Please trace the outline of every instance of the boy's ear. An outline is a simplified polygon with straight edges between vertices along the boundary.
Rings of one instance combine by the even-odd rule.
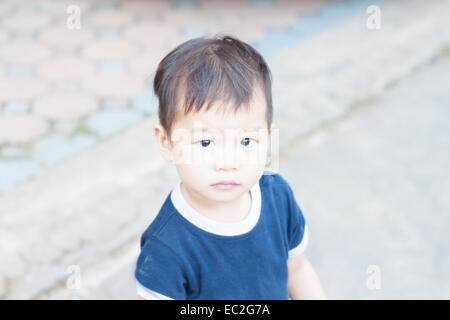
[[[154,127],[153,131],[155,136],[158,148],[163,157],[169,162],[173,161],[172,149],[166,130],[159,123],[154,126]]]
[[[272,123],[270,128],[269,135],[273,135],[272,134],[276,128],[274,124]]]

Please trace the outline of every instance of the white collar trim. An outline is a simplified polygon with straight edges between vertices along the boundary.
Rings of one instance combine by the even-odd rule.
[[[244,220],[236,222],[227,223],[213,220],[199,213],[187,202],[182,194],[180,187],[182,182],[180,180],[172,191],[171,196],[171,200],[174,206],[180,214],[190,222],[199,228],[214,234],[226,236],[234,236],[244,234],[252,230],[258,221],[260,216],[261,206],[261,193],[259,184],[259,180],[250,190],[252,200],[250,212]]]

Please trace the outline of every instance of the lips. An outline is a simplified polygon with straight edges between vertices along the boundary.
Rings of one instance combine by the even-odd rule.
[[[221,181],[219,182],[211,185],[214,186],[236,186],[240,184],[234,181]]]

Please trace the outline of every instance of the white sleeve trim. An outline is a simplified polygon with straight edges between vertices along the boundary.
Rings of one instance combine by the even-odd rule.
[[[288,257],[290,258],[301,254],[305,251],[308,244],[309,239],[308,230],[308,225],[305,225],[304,234],[302,239],[300,243],[294,248],[288,251]]]
[[[149,289],[145,287],[136,280],[136,284],[137,294],[143,298],[147,299],[148,300],[175,300],[167,296],[161,294],[155,291]]]

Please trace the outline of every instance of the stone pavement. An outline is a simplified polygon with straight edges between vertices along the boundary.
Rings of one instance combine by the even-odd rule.
[[[192,37],[223,32],[238,34],[244,41],[253,42],[261,38],[268,29],[286,28],[298,15],[311,13],[319,7],[323,1],[309,1],[299,4],[292,2],[281,5],[275,1],[222,2],[198,1],[102,1],[74,0],[52,1],[46,0],[10,1],[0,3],[0,17],[2,24],[0,35],[0,144],[0,193],[34,177],[102,141],[142,121],[156,112],[157,102],[151,89],[151,76],[161,58],[176,45]],[[73,7],[80,9],[80,28],[69,29],[66,25],[73,22]]]
[[[274,76],[275,123],[280,127],[280,170],[293,184],[315,229],[326,228],[329,217],[324,215],[324,204],[313,207],[303,197],[306,187],[310,192],[307,197],[314,205],[322,194],[313,186],[299,183],[306,174],[291,163],[301,163],[302,153],[309,150],[309,140],[319,144],[341,123],[352,123],[358,114],[366,114],[390,89],[394,90],[431,62],[446,55],[450,41],[446,14],[450,9],[449,2],[398,1],[394,3],[378,1],[382,11],[382,29],[369,31],[366,26],[366,8],[375,1],[322,2],[268,1],[230,2],[60,1],[6,2],[0,4],[2,27],[0,31],[0,145],[0,265],[0,298],[29,298],[134,299],[133,265],[138,253],[138,236],[151,221],[176,180],[176,172],[157,155],[150,127],[156,120],[156,104],[148,82],[157,62],[170,48],[186,39],[207,33],[228,32],[250,42],[266,56]],[[393,275],[380,249],[370,262],[359,249],[345,251],[347,261],[356,261],[352,269],[340,258],[340,267],[355,271],[346,275],[334,274],[325,260],[329,255],[331,235],[314,239],[309,251],[331,297],[368,297],[365,282],[367,263],[379,265],[386,278]],[[67,6],[74,3],[81,8],[82,28],[76,31],[65,28]],[[356,121],[353,133],[337,139],[342,142],[354,141],[360,150],[371,151],[371,146],[364,143],[364,128]],[[308,172],[318,184],[328,181],[318,171],[322,154],[315,154],[316,160]],[[67,281],[73,278],[71,266],[80,267],[82,287],[72,290]],[[390,290],[384,296],[395,296],[403,287],[395,280]],[[357,221],[362,228],[380,223],[375,213],[373,221]],[[354,188],[355,182],[349,182],[338,190],[345,200],[345,187]],[[351,224],[340,218],[343,224],[332,225],[342,232]],[[396,164],[387,162],[386,169],[403,170]],[[432,72],[440,84],[445,74]],[[408,251],[400,261],[409,261]],[[353,210],[348,216],[360,219]],[[333,162],[338,154],[327,155]],[[440,260],[441,269],[449,265]]]

